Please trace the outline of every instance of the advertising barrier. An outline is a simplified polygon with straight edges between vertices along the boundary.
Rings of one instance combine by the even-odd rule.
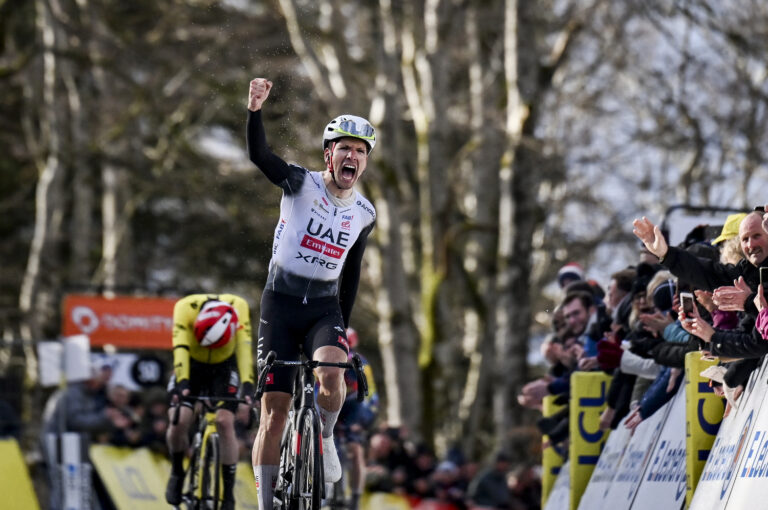
[[[0,440],[0,486],[0,494],[2,494],[2,508],[6,510],[39,510],[40,506],[33,489],[32,483],[18,443],[14,440]]]
[[[170,471],[170,464],[164,456],[152,453],[147,448],[133,449],[94,444],[90,449],[91,460],[108,493],[115,507],[119,510],[134,510],[140,508],[144,510],[160,509],[168,510],[169,506],[165,500],[165,487]],[[256,490],[251,465],[240,461],[237,466],[235,492],[236,506],[237,510],[257,510],[258,506]]]
[[[571,471],[568,460],[563,465],[555,482],[554,486],[551,491],[544,510],[567,510],[570,508],[571,494],[570,473]]]
[[[764,499],[768,481],[768,392],[762,390],[762,398],[753,400],[753,406],[749,413],[753,418],[747,418],[747,422],[752,422],[745,440],[739,443],[738,453],[739,459],[738,466],[732,476],[733,482],[726,509],[763,508],[768,506]],[[757,382],[757,386],[766,387],[765,373]],[[742,432],[747,428],[746,422]]]
[[[685,503],[686,485],[686,433],[685,429],[686,417],[685,386],[681,385],[675,396],[666,405],[669,409],[645,469],[631,508],[641,509],[660,508],[675,510],[681,509]]]
[[[637,426],[633,434],[622,423],[602,444],[590,415],[591,409],[600,409],[601,391],[596,379],[586,379],[579,373],[572,378],[570,421],[572,442],[568,462],[563,466],[546,503],[545,510],[572,510],[575,500],[581,509],[606,508],[613,510],[645,509],[740,510],[747,508],[768,508],[763,495],[768,478],[768,359],[752,373],[742,395],[728,416],[723,418],[724,400],[714,394],[707,379],[699,373],[716,362],[700,360],[700,352],[688,354],[686,362],[686,384],[682,385],[673,399]],[[588,485],[580,491],[574,473],[580,472],[569,464],[577,459],[583,466],[594,455],[598,455]],[[594,446],[604,444],[601,452]]]
[[[617,473],[624,453],[632,436],[630,430],[624,426],[623,420],[616,429],[611,432],[600,456],[597,464],[579,504],[579,510],[590,510],[601,507]]]
[[[631,435],[631,439],[627,444],[612,480],[604,497],[606,505],[613,510],[626,510],[632,507],[633,502],[657,440],[664,424],[670,406],[669,402],[639,424]],[[625,427],[624,421],[618,427]]]
[[[762,404],[766,391],[766,363],[764,362],[759,369],[753,372],[736,409],[732,409],[729,415],[724,417],[709,456],[699,479],[689,509],[694,510],[718,510],[725,509],[735,480],[736,471],[740,463],[755,424],[757,406]]]
[[[549,444],[549,437],[545,434],[542,438],[543,447],[542,450],[542,507],[545,506],[549,495],[554,485],[558,475],[565,460],[559,452]],[[548,396],[543,399],[542,413],[544,417],[549,417],[561,410],[565,407],[554,403],[556,397],[552,396]]]
[[[115,506],[119,510],[126,510],[138,508],[149,510],[158,509],[168,510],[164,496],[166,478],[159,477],[155,460],[148,449],[131,449],[100,445],[93,445],[90,450],[91,459]]]
[[[571,390],[569,408],[569,436],[570,440],[569,455],[571,496],[570,508],[577,508],[582,495],[596,466],[604,444],[608,436],[608,431],[604,431],[599,428],[600,416],[606,405],[606,397],[611,377],[603,372],[576,372],[571,377]]]
[[[686,504],[690,506],[693,494],[710,453],[721,424],[725,407],[725,399],[716,395],[709,383],[709,379],[700,375],[702,371],[713,365],[718,365],[716,360],[702,360],[699,352],[691,352],[686,355],[685,366],[686,418]]]
[[[413,509],[407,499],[399,495],[384,493],[365,493],[361,499],[361,508],[364,510],[410,510]]]

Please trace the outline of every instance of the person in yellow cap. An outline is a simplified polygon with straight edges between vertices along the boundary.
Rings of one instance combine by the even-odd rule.
[[[741,222],[746,217],[746,213],[739,213],[727,216],[720,235],[712,241],[712,244],[720,247],[720,261],[723,263],[735,264],[745,256],[741,250],[740,240],[738,235]]]

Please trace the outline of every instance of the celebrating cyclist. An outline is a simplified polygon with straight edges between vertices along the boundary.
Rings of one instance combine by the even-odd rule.
[[[193,417],[193,402],[185,397],[191,395],[206,395],[210,397],[237,397],[239,393],[249,404],[254,392],[253,367],[250,313],[248,305],[243,298],[230,294],[213,295],[195,294],[180,299],[174,306],[173,319],[173,346],[174,372],[169,383],[172,407],[168,414],[173,418],[175,407],[180,405],[177,425],[172,418],[166,435],[172,463],[172,468],[166,491],[166,499],[169,504],[177,505],[181,503],[184,474],[183,461],[189,445],[189,433]],[[234,510],[234,488],[238,446],[234,423],[238,402],[231,400],[217,402],[216,423],[220,438],[223,488],[222,510]]]
[[[345,332],[358,288],[362,258],[368,236],[375,223],[375,211],[371,203],[353,187],[366,170],[368,158],[376,143],[375,131],[367,120],[353,115],[342,115],[330,121],[323,132],[322,141],[325,168],[323,172],[313,172],[299,166],[287,163],[269,150],[262,121],[261,109],[272,88],[272,82],[261,77],[250,81],[248,105],[247,140],[249,157],[272,183],[282,189],[280,216],[275,231],[268,277],[262,297],[257,352],[260,360],[270,351],[275,351],[280,360],[298,360],[301,352],[312,359],[325,362],[346,362],[349,348]],[[296,369],[276,367],[268,376],[261,404],[261,419],[253,450],[253,464],[260,510],[271,510],[274,485],[277,477],[281,434],[288,415]],[[333,429],[344,399],[343,369],[322,367],[315,370],[320,384],[316,403],[322,424],[324,470],[326,482],[335,482],[341,478],[341,468],[333,439]]]

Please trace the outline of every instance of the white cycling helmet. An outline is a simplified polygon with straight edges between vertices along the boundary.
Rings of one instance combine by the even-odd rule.
[[[368,154],[372,151],[376,143],[376,137],[374,127],[365,119],[358,116],[345,114],[337,117],[330,121],[326,127],[323,134],[323,151],[326,148],[329,142],[335,140],[346,137],[356,138],[364,141],[369,147]]]

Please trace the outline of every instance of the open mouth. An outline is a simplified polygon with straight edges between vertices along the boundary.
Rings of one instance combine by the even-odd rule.
[[[341,174],[344,179],[348,179],[349,180],[353,179],[356,172],[356,168],[352,165],[344,165],[341,169]]]

